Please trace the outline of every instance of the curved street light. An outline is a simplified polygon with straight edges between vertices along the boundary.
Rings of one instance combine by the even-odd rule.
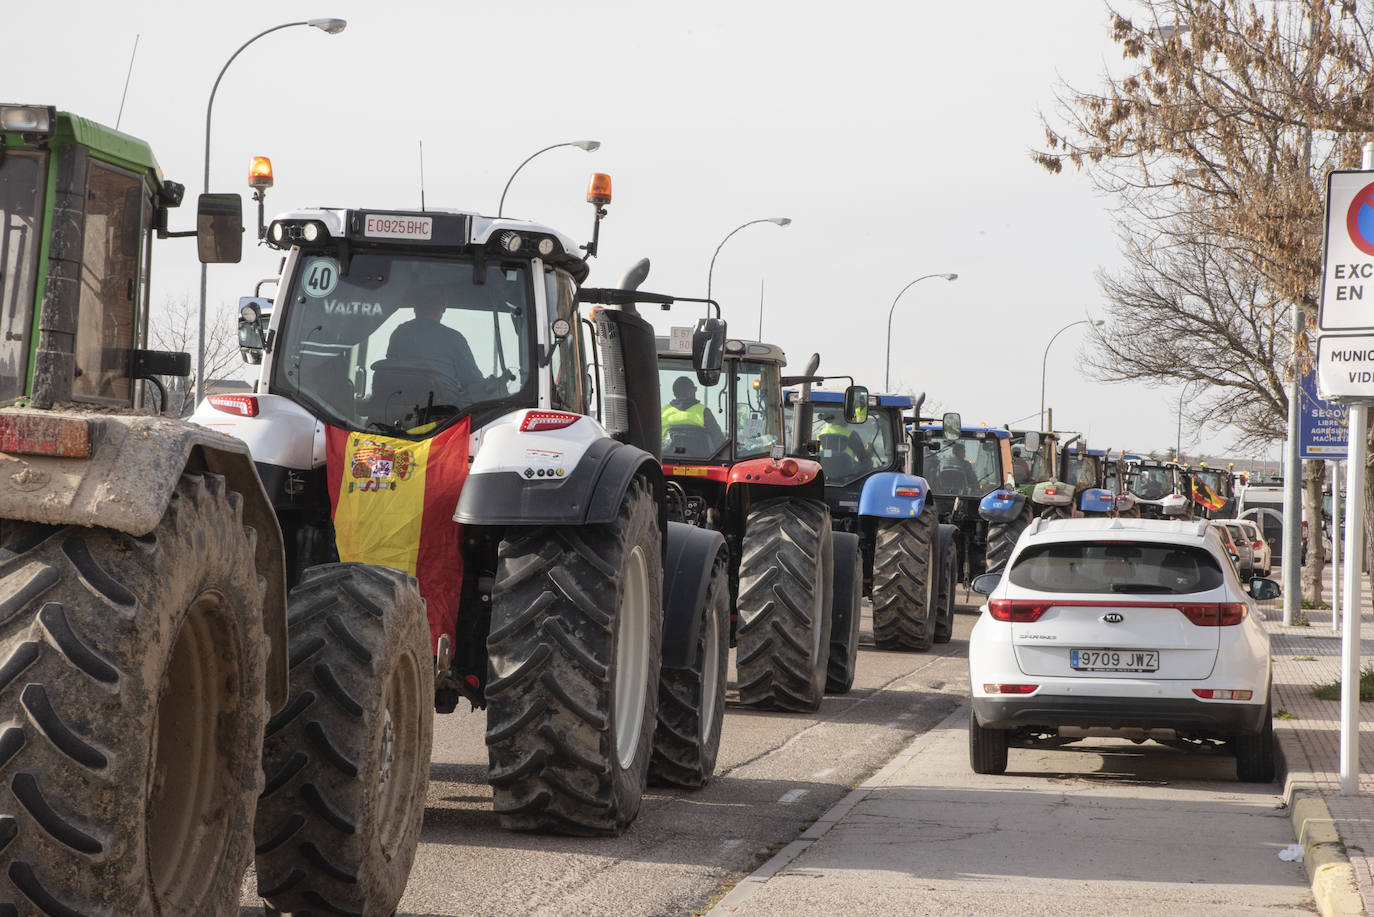
[[[596,151],[601,145],[599,141],[591,140],[564,142],[551,145],[537,151],[522,162],[509,177],[503,190],[498,207],[498,219],[503,215],[504,201],[510,186],[517,174],[533,159],[545,152],[562,147],[576,147],[588,152]]]
[[[1101,327],[1106,323],[1102,320],[1082,319],[1070,323],[1057,330],[1047,344],[1042,357],[1042,383],[1039,420],[1039,430],[1045,430],[1045,387],[1048,351],[1056,338],[1066,330],[1081,324],[1088,324],[1094,327]]]
[[[269,28],[255,35],[242,44],[228,59],[219,72],[213,85],[206,108],[203,189],[203,193],[209,193],[211,122],[214,99],[225,72],[241,52],[257,40],[273,32],[292,27],[305,26],[316,28],[330,35],[338,34],[346,28],[347,20],[336,18],[317,18],[286,23]],[[204,399],[204,365],[206,328],[207,266],[202,262],[200,273],[198,337],[196,360],[195,395],[197,403]]]
[[[760,223],[769,222],[784,228],[792,222],[790,218],[784,217],[776,217],[774,218],[764,218],[752,220],[742,224],[729,232],[717,247],[712,257],[708,271],[708,286],[706,298],[711,299],[712,276],[716,257],[725,243],[732,236],[744,228]]]
[[[900,290],[890,306],[887,326],[886,355],[884,386],[884,393],[890,392],[890,349],[892,320],[897,302],[904,293],[921,280],[937,277],[941,277],[951,282],[958,278],[958,273],[932,273],[916,278]]]

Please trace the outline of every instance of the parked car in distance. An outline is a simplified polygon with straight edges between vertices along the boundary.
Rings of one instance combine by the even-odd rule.
[[[970,763],[976,774],[1004,773],[1010,748],[1100,736],[1159,741],[1170,746],[1227,750],[1235,754],[1239,780],[1271,782],[1275,771],[1270,689],[1269,641],[1253,603],[1279,595],[1278,583],[1258,577],[1243,585],[1214,525],[1209,522],[1110,518],[1033,520],[1021,537],[1003,573],[975,577],[972,588],[989,597],[970,637],[969,656],[972,708],[969,730]]]
[[[1221,531],[1217,533],[1234,558],[1240,575],[1244,580],[1255,575],[1255,550],[1246,532],[1241,529],[1237,523],[1231,520],[1214,520],[1213,525]]]
[[[1238,542],[1243,540],[1249,544],[1252,550],[1252,574],[1268,577],[1272,571],[1272,552],[1257,522],[1253,520],[1243,519],[1225,520],[1225,524],[1232,532]]]

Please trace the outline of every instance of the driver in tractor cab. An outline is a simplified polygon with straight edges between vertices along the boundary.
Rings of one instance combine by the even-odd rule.
[[[1019,443],[1012,446],[1013,473],[1015,484],[1021,485],[1030,483],[1032,478],[1031,467],[1025,457],[1025,446]]]
[[[720,443],[724,436],[713,414],[697,397],[697,386],[689,376],[679,376],[673,383],[672,387],[674,398],[661,409],[661,424],[665,438],[671,428],[698,428],[703,430],[713,444]]]
[[[860,436],[845,423],[842,414],[836,413],[818,414],[818,419],[824,423],[814,434],[821,444],[822,454],[828,457],[845,456],[854,463],[856,471],[869,469],[872,464],[867,447]]]
[[[465,391],[483,382],[484,378],[462,333],[442,323],[444,313],[448,307],[447,294],[443,286],[438,284],[420,288],[416,293],[415,318],[397,327],[390,337],[386,354],[387,359],[414,366],[438,371],[444,384],[443,390],[435,395],[436,401],[455,405],[471,399],[462,397]]]

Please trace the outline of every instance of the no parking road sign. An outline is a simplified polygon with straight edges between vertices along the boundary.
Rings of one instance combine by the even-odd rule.
[[[1322,397],[1344,400],[1374,400],[1374,173],[1363,171],[1333,171],[1328,177],[1324,256],[1320,304],[1317,356],[1318,389]]]

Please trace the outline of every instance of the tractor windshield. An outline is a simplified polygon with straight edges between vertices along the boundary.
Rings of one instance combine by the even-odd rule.
[[[820,451],[817,457],[824,470],[827,484],[844,485],[875,471],[888,470],[893,466],[894,454],[892,412],[881,409],[870,409],[864,423],[852,424],[846,422],[842,405],[835,403],[813,403],[811,439],[820,442]]]
[[[1127,489],[1139,499],[1155,501],[1160,500],[1174,492],[1174,478],[1172,469],[1158,466],[1138,466],[1127,471]]]
[[[1068,458],[1065,475],[1065,481],[1078,489],[1098,487],[1103,479],[1101,461],[1101,457],[1088,454],[1079,455],[1071,453]]]
[[[938,431],[925,442],[926,453],[924,465],[925,475],[937,495],[979,496],[1002,484],[1004,479],[1001,466],[1000,444],[997,437],[980,432],[964,431],[958,440],[940,439]]]
[[[336,257],[303,253],[285,296],[277,301],[287,310],[279,330],[271,389],[312,409],[324,420],[350,429],[382,431],[395,435],[425,436],[482,405],[502,410],[534,403],[535,375],[533,294],[527,266],[516,264],[489,265],[479,273],[470,262],[428,258],[405,253],[366,253],[353,254],[345,276]]]
[[[728,361],[716,384],[704,387],[698,382],[689,360],[672,357],[659,357],[661,418],[664,462],[728,460],[725,447],[733,439],[735,460],[768,455],[774,444],[780,442],[780,402],[779,373],[777,364]]]

